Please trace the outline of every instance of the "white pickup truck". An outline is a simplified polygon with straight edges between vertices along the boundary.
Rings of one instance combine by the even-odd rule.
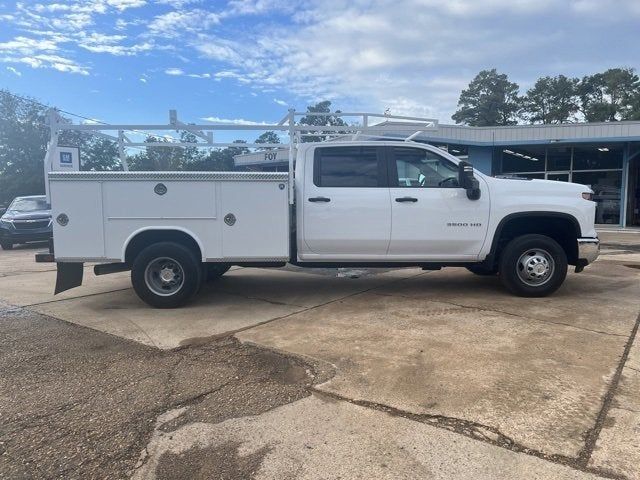
[[[57,292],[82,284],[83,262],[97,262],[96,274],[130,270],[133,287],[140,298],[152,306],[161,308],[182,306],[198,292],[202,282],[224,274],[231,265],[277,267],[290,263],[302,267],[421,267],[425,269],[464,267],[478,275],[498,275],[505,287],[518,296],[545,297],[561,287],[570,264],[579,272],[598,257],[599,243],[594,226],[595,208],[590,187],[553,181],[491,177],[474,170],[471,165],[433,146],[409,141],[355,140],[298,144],[294,174],[253,172],[51,172],[48,179],[54,220],[54,252],[40,259],[58,262]]]

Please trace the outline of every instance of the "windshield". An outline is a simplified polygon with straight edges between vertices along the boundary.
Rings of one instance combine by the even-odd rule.
[[[49,206],[46,201],[46,197],[37,197],[35,198],[16,198],[11,204],[8,210],[20,212],[32,212],[45,210],[49,210]]]

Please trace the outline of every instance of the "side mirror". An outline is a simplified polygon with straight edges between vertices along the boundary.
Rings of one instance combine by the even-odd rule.
[[[470,200],[478,200],[481,195],[479,184],[479,181],[475,178],[472,165],[465,161],[461,161],[458,165],[458,174],[459,176],[458,181],[460,186],[466,190],[467,196]]]

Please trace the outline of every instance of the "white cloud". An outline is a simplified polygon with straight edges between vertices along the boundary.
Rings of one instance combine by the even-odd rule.
[[[242,63],[243,59],[242,55],[245,48],[238,43],[234,41],[211,36],[207,36],[201,35],[195,44],[197,50],[206,57],[213,60],[225,61],[233,63]],[[251,60],[248,56],[246,60]],[[248,43],[245,47],[249,47]]]
[[[220,22],[220,16],[215,13],[206,11],[199,9],[194,10],[172,11],[155,17],[148,25],[148,35],[163,38],[176,38],[186,33],[194,33],[206,30]]]
[[[140,79],[139,77],[139,81],[142,83],[146,83],[145,84],[147,83],[147,79],[143,77],[141,77]]]
[[[281,106],[288,106],[288,103],[286,101],[274,98],[273,100],[274,102],[275,103]]]
[[[270,125],[270,123],[262,121],[260,122],[242,119],[231,119],[223,118],[212,116],[204,117],[200,119],[211,123],[222,124],[245,125],[257,125],[255,126],[264,125]]]
[[[181,9],[189,5],[202,3],[204,0],[156,0],[157,5],[158,4],[170,5],[176,9]]]
[[[115,8],[120,11],[123,11],[130,8],[140,8],[146,4],[146,0],[107,0],[107,4]]]
[[[287,4],[297,4],[298,11],[290,15],[294,22],[282,28],[251,29],[239,35],[200,34],[191,42],[200,55],[223,67],[213,78],[217,80],[230,79],[264,90],[286,91],[310,101],[330,99],[350,108],[392,109],[395,114],[414,114],[447,119],[455,108],[460,92],[479,70],[496,66],[515,77],[505,66],[512,65],[533,70],[532,75],[565,73],[549,71],[549,58],[557,55],[558,44],[573,45],[577,40],[568,36],[564,29],[575,24],[572,7],[561,0],[403,0],[401,9],[395,0],[310,0],[305,3],[237,0],[229,3],[230,10],[237,14],[252,14],[262,8],[287,8]],[[625,1],[628,11],[634,3]]]
[[[9,41],[0,43],[0,52],[10,52],[13,54],[17,53],[28,54],[34,51],[39,51],[52,52],[58,50],[58,41],[47,39],[37,39],[19,36]]]
[[[22,73],[15,68],[10,66],[6,67],[6,71],[7,70],[15,75],[19,77],[22,76]]]
[[[44,54],[37,55],[20,57],[12,56],[0,58],[0,62],[9,63],[20,63],[28,65],[33,68],[50,68],[61,72],[78,74],[83,75],[89,75],[89,70],[88,68],[78,64],[72,60],[58,55]]]
[[[164,73],[171,76],[188,76],[186,77],[205,79],[211,78],[211,74],[207,73],[188,73],[184,71],[184,70],[180,68],[173,67],[165,69]]]
[[[279,0],[230,0],[224,13],[224,15],[250,15],[261,14],[274,9],[282,11],[289,11],[296,7],[294,2],[283,2]]]

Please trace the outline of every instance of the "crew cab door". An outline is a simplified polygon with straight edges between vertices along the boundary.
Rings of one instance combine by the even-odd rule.
[[[389,191],[387,183],[387,169],[384,146],[318,146],[314,151],[312,171],[307,165],[304,182],[304,193],[300,199],[303,204],[303,238],[307,248],[313,254],[318,254],[327,258],[347,258],[353,261],[360,259],[373,258],[386,255],[390,240],[391,224],[391,209]]]
[[[475,260],[480,252],[487,232],[490,206],[489,193],[485,183],[480,178],[481,197],[477,200],[469,200],[465,190],[458,185],[458,168],[456,164],[438,153],[420,147],[387,147],[388,166],[392,211],[392,230],[389,252],[390,259],[397,256],[428,260]]]

